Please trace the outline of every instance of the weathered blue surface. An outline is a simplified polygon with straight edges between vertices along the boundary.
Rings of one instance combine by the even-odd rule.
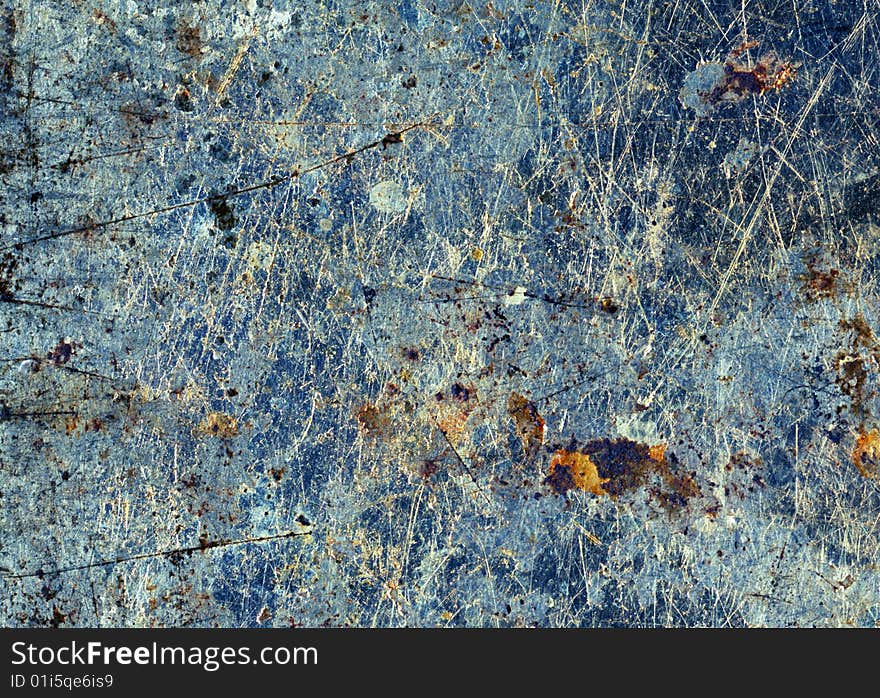
[[[2,616],[5,625],[315,626],[876,625],[880,617],[878,554],[878,287],[880,175],[877,8],[860,2],[446,2],[129,2],[5,2],[0,19],[0,349],[0,484]]]

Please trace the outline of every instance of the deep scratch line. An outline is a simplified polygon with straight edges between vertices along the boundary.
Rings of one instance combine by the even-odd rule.
[[[295,169],[283,175],[279,175],[261,182],[226,192],[184,201],[145,211],[130,214],[112,219],[57,231],[0,247],[0,251],[12,249],[21,250],[24,246],[86,232],[91,232],[115,225],[216,201],[226,200],[264,189],[269,189],[339,162],[348,161],[369,150],[390,143],[398,142],[404,133],[427,124],[419,121],[393,133],[389,133],[379,139],[360,147],[301,170]]]
[[[222,541],[206,542],[200,545],[128,556],[118,557],[113,559],[54,569],[47,571],[40,569],[33,572],[13,575],[9,574],[3,576],[9,579],[21,579],[48,576],[119,564],[129,562],[162,557],[175,557],[225,547],[267,542],[282,539],[293,538],[308,535],[312,533],[311,529],[307,531],[289,531],[284,533],[266,536],[246,538],[229,541]]]
[[[16,305],[20,305],[82,313],[89,315],[102,316],[102,314],[97,312],[84,309],[32,300],[24,299],[6,294],[0,294],[0,302]],[[9,247],[5,247],[1,250],[9,249]]]
[[[444,439],[451,449],[460,465],[474,483],[480,493],[491,507],[491,502],[488,496],[483,489],[472,471],[468,466],[449,438],[446,432],[439,424],[434,417],[430,415],[431,420],[442,435]]]

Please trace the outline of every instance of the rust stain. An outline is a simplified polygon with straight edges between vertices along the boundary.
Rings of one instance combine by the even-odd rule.
[[[456,445],[461,442],[465,433],[468,417],[468,413],[461,409],[457,409],[452,406],[447,406],[441,410],[441,414],[437,417],[437,423],[439,427],[449,440],[451,442]]]
[[[530,457],[534,456],[543,443],[545,423],[534,404],[523,396],[515,392],[510,395],[507,406],[508,414],[514,421],[517,434],[526,455]]]
[[[216,436],[223,438],[231,438],[239,435],[239,426],[237,421],[234,416],[218,412],[212,412],[207,415],[199,425],[197,431],[202,434]]]
[[[842,319],[839,323],[839,328],[851,336],[850,348],[839,351],[834,358],[837,371],[836,382],[842,394],[849,398],[852,413],[863,421],[870,415],[865,404],[875,395],[876,391],[868,390],[870,362],[880,365],[880,350],[872,330],[863,315],[860,313],[850,319]]]
[[[649,447],[649,457],[654,460],[660,463],[665,463],[666,459],[665,453],[666,451],[666,443],[661,443]]]
[[[830,298],[836,295],[839,289],[840,273],[838,269],[832,268],[827,270],[823,270],[817,267],[816,263],[811,261],[807,263],[807,273],[801,277],[803,283],[801,288],[809,300],[816,300],[824,298]]]
[[[203,46],[200,29],[198,25],[181,20],[178,24],[175,34],[175,48],[180,52],[196,59],[200,58],[202,54]]]
[[[70,613],[66,614],[61,612],[57,605],[53,604],[52,617],[50,624],[52,627],[57,628],[61,625],[67,623],[70,615]]]
[[[105,13],[99,9],[94,9],[92,13],[92,17],[96,24],[100,26],[106,26],[111,32],[116,33],[117,29],[117,25],[113,19]]]
[[[840,321],[839,325],[843,330],[850,331],[853,335],[854,342],[855,346],[861,346],[871,348],[876,348],[876,341],[873,331],[862,314],[859,313],[851,319],[847,320],[845,319]]]
[[[426,480],[430,479],[434,474],[438,472],[440,464],[437,458],[426,458],[422,463],[419,470],[421,476]]]
[[[761,96],[771,91],[778,90],[790,83],[796,78],[798,65],[788,60],[780,60],[774,52],[765,53],[755,63],[739,61],[740,56],[749,49],[756,46],[757,42],[747,42],[733,50],[723,62],[701,63],[685,84],[681,97],[685,104],[696,108],[704,114],[708,113],[706,109],[699,110],[699,104],[714,108],[721,105],[738,103],[752,96]]]
[[[87,432],[91,431],[98,432],[103,429],[105,425],[104,420],[98,417],[96,417],[87,421],[84,426],[84,431]]]
[[[551,460],[550,469],[547,481],[556,492],[561,494],[571,489],[576,489],[588,491],[598,496],[609,494],[602,486],[610,479],[600,477],[596,464],[586,455],[577,451],[569,451],[562,449],[555,452]]]
[[[642,487],[654,484],[649,493],[664,509],[671,512],[685,507],[690,499],[700,494],[700,489],[692,474],[678,472],[675,466],[677,459],[667,456],[665,444],[649,445],[624,438],[612,439],[600,438],[589,442],[577,450],[557,450],[551,460],[550,471],[545,481],[558,495],[574,488],[589,491],[599,496],[606,494],[614,498]]]
[[[748,42],[733,51],[724,64],[725,79],[716,86],[708,98],[709,103],[718,103],[728,101],[738,101],[752,94],[762,95],[770,91],[779,89],[794,80],[797,74],[796,66],[788,61],[782,61],[772,52],[764,55],[752,66],[741,63],[736,60],[744,51],[757,45],[757,42]]]
[[[370,403],[368,403],[359,407],[354,413],[360,428],[365,435],[372,437],[377,437],[386,434],[391,425],[391,420],[387,412]]]
[[[458,445],[463,442],[468,432],[468,423],[471,416],[478,403],[476,388],[471,384],[454,383],[448,391],[438,393],[434,396],[434,400],[437,405],[435,409],[436,415],[435,419],[438,426],[453,445]]]
[[[607,296],[602,298],[599,303],[600,309],[604,312],[608,314],[614,314],[618,311],[620,306],[616,303],[612,297]]]
[[[856,439],[855,445],[852,451],[852,461],[862,476],[873,479],[877,478],[880,473],[880,431],[875,428],[867,432],[862,429]]]

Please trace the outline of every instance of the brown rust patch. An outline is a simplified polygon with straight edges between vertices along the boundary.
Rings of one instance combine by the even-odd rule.
[[[99,417],[95,417],[87,421],[84,426],[84,431],[88,432],[92,431],[97,432],[101,431],[104,428],[105,424],[104,420]]]
[[[271,477],[273,481],[277,483],[281,481],[286,473],[286,467],[274,468],[274,467],[269,469],[268,473]]]
[[[192,24],[182,19],[178,24],[175,33],[175,47],[179,52],[187,55],[195,59],[199,59],[202,55],[203,43],[201,36],[201,30],[197,24]]]
[[[651,459],[660,463],[664,463],[666,459],[665,453],[666,451],[666,443],[661,443],[649,447],[649,456]]]
[[[837,354],[835,361],[838,375],[836,381],[841,393],[850,399],[852,411],[859,416],[867,413],[863,403],[874,393],[866,391],[868,372],[862,355],[858,353],[851,353],[842,351]]]
[[[619,306],[612,297],[607,296],[600,299],[599,306],[602,311],[608,314],[615,314],[619,310]]]
[[[839,323],[840,329],[850,335],[850,348],[839,351],[835,357],[835,365],[837,372],[836,382],[842,394],[849,398],[851,413],[862,420],[871,415],[865,405],[877,392],[868,388],[869,368],[871,361],[876,365],[880,364],[880,350],[872,330],[861,313],[860,313],[850,319],[842,319]]]
[[[731,455],[725,468],[728,471],[732,471],[735,469],[744,470],[749,468],[758,467],[762,464],[762,460],[758,457],[753,456],[744,451],[737,451]]]
[[[437,393],[434,398],[436,405],[434,409],[436,424],[450,443],[456,446],[463,442],[469,432],[468,425],[470,419],[479,402],[476,387],[472,384],[465,385],[457,382],[451,385],[448,391]]]
[[[747,50],[756,46],[757,42],[747,42],[730,52],[725,61],[700,62],[694,75],[696,84],[692,85],[686,82],[681,94],[682,100],[690,106],[698,106],[691,103],[693,96],[702,104],[711,107],[738,103],[752,96],[762,96],[769,92],[783,88],[795,79],[799,64],[779,59],[774,52],[765,53],[754,63],[741,61],[740,58]]]
[[[613,439],[602,438],[591,441],[576,451],[560,450],[555,453],[551,461],[549,474],[545,481],[559,495],[573,489],[587,490],[599,496],[607,494],[613,498],[649,485],[654,484],[649,493],[665,510],[674,511],[684,507],[690,499],[700,494],[700,489],[692,474],[678,472],[674,466],[677,461],[674,456],[667,456],[665,444],[650,445],[623,438]]]
[[[688,474],[675,474],[667,470],[662,470],[661,474],[665,487],[654,488],[651,493],[659,504],[667,511],[675,511],[685,507],[690,499],[700,494],[700,489],[692,475]]]
[[[355,412],[355,416],[362,431],[365,435],[372,437],[377,437],[386,434],[391,424],[391,420],[387,412],[370,403],[367,403],[358,408]]]
[[[873,479],[877,478],[880,473],[880,431],[875,428],[867,432],[862,429],[856,439],[855,445],[852,451],[852,461],[862,476]]]
[[[507,406],[508,415],[514,420],[517,435],[527,457],[533,457],[543,443],[545,423],[534,404],[522,395],[514,392],[510,395]]]
[[[832,298],[839,292],[841,285],[840,271],[835,268],[822,269],[815,260],[806,261],[807,272],[799,277],[802,283],[801,290],[809,301],[815,301],[826,298]]]
[[[852,333],[855,346],[861,346],[871,348],[876,348],[876,340],[873,331],[862,314],[860,313],[850,319],[844,319],[840,321],[839,325],[841,329]]]
[[[576,489],[588,491],[598,496],[609,494],[602,486],[608,482],[608,478],[601,478],[596,465],[589,456],[577,451],[568,451],[563,449],[556,451],[551,460],[549,473],[546,481],[556,493],[562,494],[571,489]]]
[[[422,463],[419,471],[421,476],[426,480],[431,478],[439,470],[440,464],[439,460],[435,458],[425,458]]]
[[[61,612],[57,605],[53,604],[52,619],[49,624],[54,628],[58,628],[59,626],[68,622],[68,619],[71,614],[65,614]]]
[[[608,482],[606,489],[612,496],[618,496],[628,491],[636,489],[648,483],[652,474],[656,472],[662,467],[661,463],[651,458],[650,447],[646,444],[637,442],[624,438],[613,440],[605,438],[589,441],[582,450],[596,462],[601,476],[607,478]]]
[[[773,90],[778,90],[794,80],[797,74],[796,64],[781,60],[772,52],[764,55],[752,66],[736,61],[744,51],[757,45],[757,42],[748,42],[732,52],[724,64],[724,78],[711,92],[707,101],[713,104],[724,102],[739,101],[752,94],[761,95]]]
[[[217,436],[221,438],[231,438],[239,435],[239,426],[237,421],[234,416],[218,412],[212,412],[207,415],[199,425],[197,431],[202,434],[206,435]]]

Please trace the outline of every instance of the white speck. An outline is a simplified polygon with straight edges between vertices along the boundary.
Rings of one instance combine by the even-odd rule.
[[[28,374],[36,372],[39,368],[39,362],[33,359],[29,358],[22,361],[19,365],[19,371],[24,374]]]
[[[504,304],[509,306],[522,304],[525,300],[526,296],[525,295],[526,290],[525,287],[517,286],[504,297]]]

